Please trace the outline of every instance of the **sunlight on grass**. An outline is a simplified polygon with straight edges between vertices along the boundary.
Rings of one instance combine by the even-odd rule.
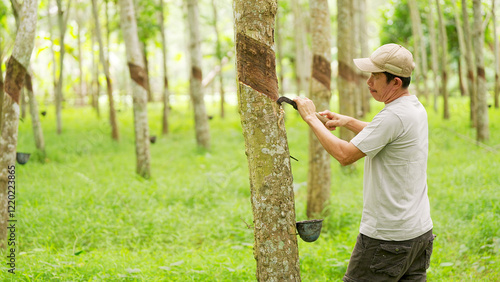
[[[152,179],[144,180],[135,175],[135,158],[132,114],[130,107],[118,113],[121,140],[113,143],[105,112],[99,120],[90,108],[65,109],[63,113],[64,131],[59,137],[55,132],[54,113],[50,111],[42,120],[47,148],[47,159],[42,160],[35,155],[27,165],[17,167],[18,238],[20,246],[15,277],[5,271],[1,271],[0,278],[33,281],[87,281],[91,280],[172,281],[254,281],[253,234],[246,224],[252,224],[252,215],[247,163],[237,108],[229,108],[225,119],[216,116],[210,122],[213,148],[209,151],[196,149],[192,117],[187,107],[174,108],[170,117],[171,134],[161,137],[161,105],[151,104],[149,120],[152,134],[158,136],[157,142],[151,146]],[[465,137],[475,139],[475,131],[469,127],[465,100],[454,98],[450,120],[444,121],[439,113],[428,110],[430,126],[428,184],[436,239],[429,276],[429,281],[494,281],[500,277],[500,188],[500,158],[500,110],[490,109],[491,139],[487,146],[497,149],[494,153],[476,145]],[[332,192],[329,209],[320,239],[313,243],[298,242],[303,281],[339,281],[344,274],[358,231],[362,205],[362,188],[363,162],[358,162],[355,172],[345,173],[332,159]],[[307,142],[307,128],[295,111],[287,111],[286,123],[290,152],[299,162],[292,161],[296,194],[296,220],[306,220]],[[30,119],[26,118],[20,125],[18,151],[35,152]]]

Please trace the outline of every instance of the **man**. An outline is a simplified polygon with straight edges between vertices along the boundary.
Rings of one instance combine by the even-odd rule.
[[[427,114],[422,104],[408,90],[414,65],[412,54],[402,46],[395,44],[386,44],[377,49],[369,58],[354,59],[355,65],[362,71],[372,73],[367,82],[370,93],[378,101],[386,103],[384,109],[378,113],[370,123],[360,121],[351,117],[327,111],[319,113],[330,119],[324,126],[315,114],[315,106],[312,101],[306,98],[294,98],[301,116],[308,124],[326,150],[343,165],[348,165],[365,156],[364,189],[364,202],[359,234],[343,281],[425,281],[433,244],[432,223],[427,192],[426,174],[428,153],[428,131]],[[358,134],[349,142],[339,139],[328,131],[340,126],[344,127]]]

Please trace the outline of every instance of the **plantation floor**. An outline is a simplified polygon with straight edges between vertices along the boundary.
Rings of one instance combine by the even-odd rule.
[[[170,118],[171,130],[168,136],[160,136],[160,105],[150,105],[151,135],[158,135],[157,143],[151,145],[152,179],[146,181],[135,175],[135,153],[131,107],[122,107],[118,114],[121,137],[119,142],[113,142],[105,113],[99,120],[90,108],[66,109],[63,113],[63,134],[56,135],[54,113],[50,108],[42,119],[48,158],[40,161],[40,154],[35,153],[30,118],[21,121],[18,151],[33,152],[32,157],[26,165],[16,165],[16,274],[8,273],[6,253],[1,254],[0,280],[39,281],[255,281],[255,262],[252,249],[254,233],[246,226],[252,222],[247,163],[237,109],[228,107],[225,120],[216,115],[211,121],[212,149],[207,152],[196,148],[192,115],[187,107],[174,107]],[[451,102],[451,119],[445,121],[428,107],[430,126],[430,150],[428,172],[429,193],[436,237],[428,281],[497,281],[500,276],[500,110],[490,109],[491,141],[484,146],[478,146],[472,141],[476,134],[468,125],[468,113],[465,100],[455,99]],[[330,215],[326,217],[320,238],[314,243],[299,242],[302,281],[340,281],[345,271],[358,231],[362,205],[363,161],[358,162],[354,170],[345,170],[332,161],[332,189]],[[286,124],[291,155],[300,160],[293,163],[297,221],[306,219],[305,212],[308,147],[307,128],[295,111],[288,109]]]

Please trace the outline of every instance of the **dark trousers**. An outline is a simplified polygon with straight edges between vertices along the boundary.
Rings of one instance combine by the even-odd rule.
[[[402,241],[387,241],[370,238],[362,234],[358,235],[356,243],[350,259],[346,274],[342,279],[346,282],[358,282],[365,281],[369,282],[384,281],[426,281],[426,271],[429,267],[431,254],[432,254],[434,236],[432,230],[414,239]]]

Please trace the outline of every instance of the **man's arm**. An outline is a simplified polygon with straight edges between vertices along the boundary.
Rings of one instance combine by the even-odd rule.
[[[334,130],[338,127],[344,127],[349,130],[357,134],[365,128],[369,123],[358,120],[352,117],[331,112],[329,110],[318,113],[325,116],[331,120],[324,125],[330,130]]]
[[[299,98],[298,97],[293,100],[297,103],[299,112],[304,120],[310,127],[313,131],[324,148],[331,155],[343,166],[351,164],[355,162],[366,155],[355,146],[353,144],[341,139],[330,133],[330,132],[316,116],[315,112],[316,110],[314,105],[311,100]],[[360,132],[365,125],[354,122],[352,128],[356,130],[360,128]]]

